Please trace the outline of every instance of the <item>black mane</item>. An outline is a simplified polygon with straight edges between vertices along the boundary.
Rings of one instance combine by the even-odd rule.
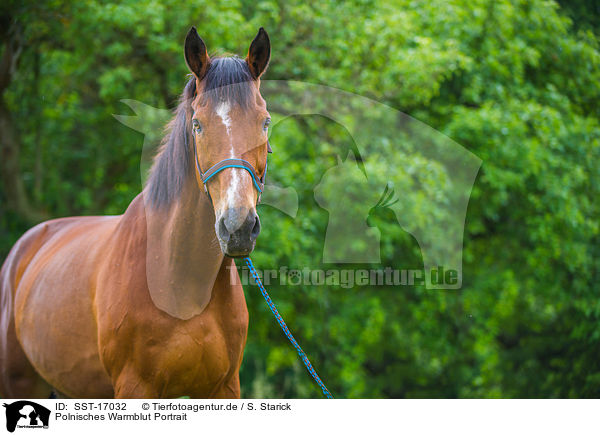
[[[144,193],[147,201],[151,206],[156,208],[169,204],[178,197],[188,177],[193,174],[194,163],[193,158],[193,142],[191,120],[193,112],[191,103],[196,96],[196,78],[192,76],[185,87],[174,115],[167,128],[168,132],[164,138],[160,149],[156,156],[147,181]],[[252,96],[252,77],[246,62],[238,57],[218,57],[211,60],[211,64],[203,81],[204,91],[200,97],[203,104],[209,102],[215,105],[223,101],[234,103],[247,108]]]

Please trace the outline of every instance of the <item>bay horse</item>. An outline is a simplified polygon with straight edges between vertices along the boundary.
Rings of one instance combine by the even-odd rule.
[[[41,223],[24,234],[13,247],[0,270],[0,396],[7,398],[47,398],[53,391],[72,398],[240,398],[239,370],[247,337],[248,315],[244,294],[232,257],[247,256],[254,248],[261,226],[256,210],[267,165],[269,113],[260,92],[260,79],[270,60],[270,40],[262,27],[252,42],[245,60],[236,56],[210,57],[202,40],[193,26],[185,38],[184,57],[191,74],[142,192],[129,205],[124,215],[62,218]]]

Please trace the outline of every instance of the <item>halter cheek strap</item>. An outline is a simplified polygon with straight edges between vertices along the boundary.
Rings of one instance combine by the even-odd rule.
[[[230,168],[237,168],[246,170],[251,175],[254,185],[258,192],[257,203],[260,203],[262,193],[264,189],[265,179],[267,170],[267,166],[265,163],[265,169],[261,178],[252,165],[248,161],[241,159],[237,159],[231,158],[222,160],[214,165],[205,172],[201,171],[196,146],[194,145],[194,150],[196,166],[199,175],[204,185],[205,191],[210,198],[207,186],[207,182],[221,171]],[[272,153],[270,145],[267,140],[267,152]]]

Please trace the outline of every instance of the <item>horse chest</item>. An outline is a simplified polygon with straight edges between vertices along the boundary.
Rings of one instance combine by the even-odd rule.
[[[116,378],[123,378],[125,383],[147,385],[147,391],[143,394],[158,397],[178,397],[182,396],[203,397],[215,397],[218,391],[233,378],[237,376],[246,340],[248,321],[248,314],[245,304],[237,303],[216,306],[209,306],[202,314],[185,321],[167,316],[149,317],[143,320],[137,315],[128,316],[108,347],[113,350],[110,365],[116,368],[120,373]],[[130,396],[139,396],[134,391]]]
[[[203,318],[188,322],[175,328],[171,337],[168,341],[167,354],[172,356],[167,357],[171,368],[186,371],[190,371],[218,377],[224,369],[234,365],[241,355],[245,341],[247,325],[235,318],[229,319],[226,323],[209,316]]]
[[[175,329],[166,346],[160,350],[160,355],[155,360],[158,365],[155,369],[161,374],[156,384],[160,384],[161,394],[166,397],[177,397],[183,395],[189,395],[199,397],[209,397],[233,376],[238,373],[246,337],[247,324],[237,319],[230,320],[225,326],[215,318],[209,317],[182,325]]]

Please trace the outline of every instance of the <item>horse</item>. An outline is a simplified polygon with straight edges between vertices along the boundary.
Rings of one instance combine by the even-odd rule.
[[[262,27],[251,43],[246,57],[209,55],[205,44],[193,26],[184,40],[184,59],[191,73],[140,195],[136,196],[122,215],[68,217],[44,222],[27,231],[14,245],[0,271],[0,397],[47,398],[53,393],[72,398],[240,398],[239,371],[247,338],[248,310],[234,258],[248,256],[253,250],[261,228],[256,208],[262,190],[267,166],[269,113],[260,92],[260,79],[269,64],[271,49],[268,34]]]

